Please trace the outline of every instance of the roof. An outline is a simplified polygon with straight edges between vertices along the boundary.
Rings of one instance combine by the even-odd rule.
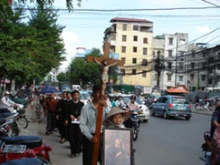
[[[111,18],[110,22],[128,22],[143,23],[154,23],[145,19],[141,19],[127,18],[116,17],[112,19]]]

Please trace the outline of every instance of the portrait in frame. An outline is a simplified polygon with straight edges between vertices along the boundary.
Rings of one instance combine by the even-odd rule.
[[[104,129],[103,148],[104,152],[103,153],[103,165],[132,165],[133,159],[133,146],[132,133],[131,129],[111,129],[108,128]]]

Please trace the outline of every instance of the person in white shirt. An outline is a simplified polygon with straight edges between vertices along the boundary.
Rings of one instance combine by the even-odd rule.
[[[111,109],[112,107],[111,101],[109,100],[109,96],[107,92],[105,92],[104,98],[106,101],[108,108]]]
[[[129,111],[134,111],[138,110],[138,105],[136,101],[136,97],[137,96],[134,95],[130,96],[130,101],[127,106],[128,106]]]
[[[14,111],[14,108],[16,105],[14,102],[9,99],[9,94],[10,94],[7,90],[5,93],[5,97],[4,95],[1,100],[0,107],[1,109],[6,108],[12,112]]]
[[[120,94],[119,96],[115,103],[116,103],[116,107],[118,107],[122,108],[126,106],[123,100],[122,101],[122,96]]]

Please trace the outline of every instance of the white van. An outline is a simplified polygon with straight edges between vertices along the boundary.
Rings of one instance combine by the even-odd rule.
[[[79,85],[72,85],[72,90],[76,90],[80,91],[81,90],[81,86]]]

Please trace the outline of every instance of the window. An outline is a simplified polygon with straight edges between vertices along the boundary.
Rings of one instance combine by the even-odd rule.
[[[167,76],[167,81],[171,81],[172,76],[169,74]]]
[[[220,70],[220,64],[217,64],[217,70]]]
[[[147,77],[147,72],[148,71],[144,70],[142,72],[142,77]]]
[[[205,57],[206,56],[206,52],[204,50],[202,53],[203,57]]]
[[[144,44],[148,44],[148,38],[143,38],[143,42]]]
[[[125,75],[125,69],[121,69],[121,75]]]
[[[191,74],[190,76],[191,80],[194,80],[194,74]]]
[[[170,62],[166,63],[168,64],[168,69],[172,69],[172,63]]]
[[[191,69],[194,69],[195,67],[195,63],[191,63]]]
[[[126,53],[126,47],[124,46],[122,46],[122,53]]]
[[[179,81],[183,81],[183,76],[179,76]]]
[[[172,57],[173,51],[174,50],[168,50],[168,56],[171,57]]]
[[[209,78],[208,80],[208,84],[212,84],[212,78]]]
[[[173,38],[169,38],[169,45],[173,45]]]
[[[192,51],[192,58],[195,58],[195,51]]]
[[[217,76],[217,82],[220,82],[220,76]]]
[[[123,24],[123,31],[127,31],[127,24]]]
[[[206,75],[201,75],[201,80],[204,81],[206,80]]]
[[[122,41],[125,42],[126,42],[127,38],[127,36],[126,35],[122,35]]]
[[[203,62],[202,64],[202,68],[205,69],[206,67],[206,62]]]
[[[137,47],[133,47],[133,52],[136,53],[137,51]]]
[[[147,59],[143,59],[142,61],[142,65],[145,66],[149,65],[148,64],[148,63]]]
[[[134,36],[133,39],[133,41],[138,41],[138,36]]]
[[[179,62],[179,69],[182,70],[183,70],[183,62]]]
[[[183,57],[185,53],[184,51],[179,51],[179,55]]]
[[[116,33],[112,33],[111,36],[111,40],[115,41],[116,39]]]
[[[139,26],[137,25],[133,25],[133,31],[138,31],[139,30]]]
[[[132,75],[136,75],[136,69],[132,69]]]
[[[143,55],[147,55],[147,48],[143,48]]]
[[[137,63],[137,59],[135,58],[133,58],[132,61],[133,64],[136,64]]]
[[[126,61],[126,58],[121,58],[122,61]]]

